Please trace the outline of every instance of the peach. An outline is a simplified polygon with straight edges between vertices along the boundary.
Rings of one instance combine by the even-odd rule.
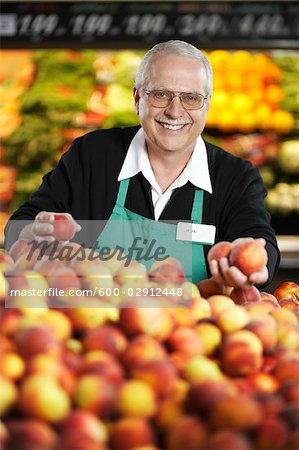
[[[232,292],[231,293],[231,297],[234,302],[239,305],[243,305],[247,303],[250,303],[257,302],[261,301],[260,293],[256,287],[252,286],[245,289],[246,288],[234,288]]]
[[[76,297],[75,293],[78,289],[80,292],[81,286],[80,281],[76,274],[74,270],[67,266],[63,267],[63,268],[56,271],[48,279],[49,288],[52,288],[53,295],[50,296],[49,299],[51,306],[72,305],[71,301],[72,302],[76,302]]]
[[[98,351],[90,351],[86,353],[81,361],[81,366],[80,364],[79,371],[80,375],[85,374],[97,374],[102,377],[106,379],[114,385],[118,385],[123,381],[124,377],[124,371],[121,365],[117,359],[111,355],[102,351]]]
[[[58,440],[56,433],[52,427],[42,420],[32,419],[24,419],[20,420],[11,420],[7,422],[7,426],[9,437],[7,444],[7,449],[34,450],[47,449],[51,450],[55,448]]]
[[[74,372],[69,368],[58,358],[52,355],[44,353],[42,353],[33,357],[27,362],[26,369],[26,374],[29,375],[40,373],[38,374],[45,374],[53,377],[58,383],[69,395],[73,394],[75,388],[76,378]]]
[[[96,350],[101,350],[111,354],[112,355],[117,356],[123,353],[127,345],[127,338],[119,329],[114,326],[108,324],[89,330],[84,337],[83,343],[85,351]]]
[[[248,324],[250,320],[250,316],[248,312],[241,306],[236,305],[225,309],[218,314],[216,318],[216,322],[222,331],[227,333],[231,332],[236,331],[244,327]]]
[[[222,339],[222,333],[220,329],[214,324],[206,322],[202,322],[195,326],[194,330],[199,336],[201,340],[203,347],[203,354],[207,356],[208,355],[212,355],[220,346]]]
[[[27,376],[23,381],[20,390],[20,399],[19,403],[21,411],[27,416],[44,420],[51,423],[56,423],[66,418],[70,411],[71,403],[70,398],[64,389],[60,387],[55,378],[46,374],[37,373]]]
[[[155,439],[154,432],[150,424],[146,419],[139,417],[124,417],[114,422],[111,427],[110,432],[110,445],[113,450],[127,450],[150,447],[155,444]]]
[[[54,219],[55,219],[53,223],[52,224],[54,229],[52,234],[55,239],[60,241],[61,240],[63,241],[68,240],[73,238],[76,232],[75,222],[68,217],[68,216],[60,214],[55,214]]]
[[[271,316],[267,316],[263,317],[261,316],[260,320],[253,319],[250,323],[247,324],[246,329],[254,333],[261,341],[263,346],[264,352],[268,353],[272,352],[275,348],[277,344],[277,331],[275,322]]]
[[[219,381],[223,380],[224,376],[216,362],[204,356],[192,356],[188,361],[183,370],[183,376],[186,380],[192,384],[202,381],[208,380]]]
[[[207,380],[196,382],[196,383],[190,386],[186,399],[185,406],[188,413],[200,415],[206,417],[211,411],[216,403],[225,398],[236,393],[236,388],[226,380],[219,381]]]
[[[154,390],[158,396],[163,396],[167,394],[173,387],[177,379],[177,372],[173,364],[169,360],[165,359],[166,360],[160,359],[161,360],[156,359],[142,362],[132,368],[131,372],[132,374],[132,378],[144,381],[148,383]]]
[[[211,295],[207,300],[211,307],[212,313],[213,316],[217,316],[220,312],[226,309],[226,308],[234,306],[234,301],[230,298],[224,295]]]
[[[5,352],[2,356],[0,353],[0,373],[8,378],[12,380],[16,380],[20,379],[23,375],[25,370],[25,364],[23,360],[17,353],[13,352]]]
[[[299,403],[299,383],[293,380],[288,380],[282,383],[281,383],[279,391],[287,402],[297,402]]]
[[[126,283],[141,281],[142,283],[146,282],[148,278],[147,271],[146,267],[142,264],[136,261],[131,261],[128,266],[124,266],[123,264],[115,274],[114,277],[118,284],[122,285]]]
[[[70,338],[72,333],[72,324],[69,318],[65,314],[58,310],[48,309],[40,318],[43,323],[44,323],[52,329],[58,340],[63,341]]]
[[[155,416],[155,423],[159,430],[166,430],[174,422],[181,416],[183,415],[183,408],[180,402],[174,399],[166,397],[159,402],[157,412]]]
[[[226,241],[221,241],[212,246],[208,253],[208,262],[210,262],[213,260],[219,261],[222,257],[224,257],[228,258],[229,255],[234,246],[235,245],[230,242]]]
[[[255,334],[248,330],[243,329],[226,335],[221,351],[221,360],[222,366],[227,373],[233,375],[247,375],[259,371],[262,365],[263,359],[262,360],[263,349],[261,341]]]
[[[212,427],[216,429],[223,428],[232,428],[238,430],[244,430],[254,428],[261,424],[263,418],[262,409],[256,400],[248,395],[239,394],[234,396],[224,398],[215,404],[210,415],[210,422]]]
[[[229,257],[229,261],[230,265],[235,266],[243,273],[248,276],[256,272],[258,272],[266,265],[268,258],[267,253],[265,249],[262,245],[257,242],[252,240],[247,242],[243,244],[236,244],[230,253]]]
[[[159,307],[147,307],[147,302],[141,300],[135,303],[138,303],[138,307],[125,307],[120,309],[119,324],[121,329],[128,335],[134,335],[140,333],[144,333],[162,341],[166,339],[170,335],[173,326],[173,322],[170,315],[167,310]]]
[[[183,369],[186,365],[190,358],[190,355],[186,354],[188,353],[184,353],[179,351],[177,352],[172,352],[169,356],[169,360],[174,366],[178,373],[181,373]]]
[[[277,393],[278,392],[273,393],[263,391],[265,392],[259,392],[254,395],[257,399],[262,409],[264,418],[269,417],[274,417],[280,415],[285,403],[285,401],[282,396]]]
[[[298,382],[299,376],[299,358],[290,356],[290,357],[283,360],[279,362],[278,363],[275,368],[274,367],[273,373],[280,383],[283,383],[287,381],[293,381]]]
[[[232,288],[227,286],[221,285],[211,278],[209,279],[203,280],[198,283],[198,288],[202,297],[207,298],[214,295],[225,295],[229,296]]]
[[[257,428],[255,431],[255,446],[258,450],[267,448],[275,450],[280,450],[284,449],[286,444],[288,440],[289,430],[285,422],[280,419],[276,417],[266,417],[263,421]]]
[[[206,441],[205,450],[249,450],[253,450],[252,446],[247,436],[239,431],[231,429],[222,429],[210,435]]]
[[[139,380],[126,380],[120,387],[117,394],[116,405],[116,409],[121,415],[130,416],[144,417],[145,418],[154,416],[157,410],[156,396],[152,388],[146,382]]]
[[[130,341],[121,356],[122,361],[127,368],[131,368],[138,364],[148,361],[156,359],[164,359],[166,356],[166,351],[162,344],[156,340],[152,336],[142,334],[135,337]]]
[[[278,305],[279,304],[281,308],[285,308],[290,310],[294,312],[298,317],[299,313],[299,304],[297,303],[292,299],[282,299],[278,301]]]
[[[203,350],[203,345],[201,340],[199,336],[195,330],[185,327],[179,327],[172,331],[166,342],[171,351],[177,352],[181,352],[189,356],[197,355],[202,354]]]
[[[280,309],[276,309],[271,312],[272,318],[273,316],[278,326],[286,324],[291,324],[296,325],[298,324],[298,320],[295,313],[292,311],[286,308],[282,308]]]
[[[299,350],[299,324],[282,324],[278,326],[278,344],[281,348],[285,348],[291,350],[295,350],[293,351]]]
[[[106,444],[99,443],[89,436],[79,433],[74,432],[72,433],[62,434],[59,444],[60,446],[59,448],[63,450],[70,450],[68,449],[75,450],[108,450]]]
[[[248,380],[250,384],[254,389],[255,391],[260,392],[275,392],[278,390],[279,386],[277,379],[272,375],[267,373],[261,372],[257,372],[259,373],[253,373],[248,376]]]
[[[13,381],[5,377],[0,374],[0,416],[6,415],[10,410],[16,403],[18,399],[18,391]]]
[[[286,281],[282,283],[274,290],[274,296],[278,299],[276,300],[286,299],[290,299],[294,301],[298,304],[299,304],[299,285],[293,282],[289,281]]]
[[[104,377],[94,374],[84,374],[78,379],[73,399],[74,399],[75,405],[80,408],[91,412],[102,418],[108,418],[114,411],[115,407],[116,391],[114,386]]]
[[[12,269],[14,265],[14,261],[11,255],[6,251],[2,249],[0,249],[0,272],[4,272],[9,269]]]
[[[81,436],[85,436],[90,438],[98,444],[106,444],[108,439],[108,431],[106,425],[98,418],[93,414],[87,411],[78,409],[70,412],[66,419],[61,423],[60,427],[63,437],[63,442],[70,440],[69,435],[73,436],[77,438]],[[74,448],[72,447],[66,447],[69,448]]]
[[[250,312],[252,317],[256,317],[258,321],[260,319],[262,315],[268,315],[268,313],[280,308],[279,304],[275,304],[273,301],[264,300],[260,301],[251,303],[245,303],[244,306],[246,310]]]
[[[9,337],[14,335],[19,326],[20,321],[22,317],[22,312],[18,309],[4,309],[1,311],[0,318],[0,335],[4,335]]]
[[[112,274],[110,270],[102,261],[98,260],[91,261],[87,260],[83,261],[80,261],[74,264],[73,268],[81,280],[82,285],[84,288],[93,290],[97,291],[98,295],[101,289],[103,290],[114,287],[114,282]],[[104,296],[100,298],[105,298]]]
[[[200,297],[198,298],[194,298],[192,299],[191,310],[192,317],[195,322],[197,322],[203,319],[207,319],[211,317],[212,316],[212,312],[211,307],[209,303],[206,299]]]
[[[76,332],[85,332],[89,330],[93,329],[105,323],[109,320],[108,308],[102,307],[98,299],[91,297],[82,297],[84,296],[75,298],[74,302],[76,307],[72,308],[68,308],[66,313],[70,320],[72,324],[73,328]]]
[[[170,426],[166,431],[165,436],[165,448],[169,450],[180,450],[184,449],[197,450],[203,446],[206,436],[206,431],[204,426],[202,422],[198,417],[189,415],[190,416],[185,415],[185,416],[180,417],[175,421]]]
[[[17,331],[15,337],[15,341],[19,352],[21,356],[25,358],[29,358],[40,353],[45,353],[45,352],[54,354],[57,353],[60,347],[60,344],[52,329],[46,325],[40,324],[42,325],[36,325],[25,327],[20,327]]]
[[[193,327],[197,321],[194,308],[185,306],[187,307],[171,307],[167,310],[172,318],[174,326],[175,327],[183,326],[184,327]],[[207,302],[206,301],[202,299],[203,302]],[[194,300],[191,301],[194,302]]]
[[[265,300],[275,302],[273,303],[278,304],[278,301],[275,296],[267,292],[262,291],[261,293],[260,291],[260,296],[261,300]]]
[[[169,257],[162,261],[156,261],[152,266],[149,272],[149,277],[154,281],[160,284],[168,283],[170,281],[177,285],[181,285],[185,281],[185,277],[184,270],[182,266],[178,260],[172,257]]]
[[[6,272],[6,279],[8,283],[7,302],[6,306],[11,307],[26,308],[46,308],[48,299],[47,294],[48,284],[45,278],[37,272],[33,270],[27,270],[25,271],[17,269]]]

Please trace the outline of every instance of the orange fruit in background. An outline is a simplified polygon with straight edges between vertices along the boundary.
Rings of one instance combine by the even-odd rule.
[[[240,91],[243,89],[244,83],[244,79],[240,71],[235,70],[233,71],[229,71],[225,74],[224,81],[224,85],[225,85],[227,89],[234,91]]]
[[[242,132],[244,133],[248,133],[253,132],[256,128],[256,119],[254,113],[250,112],[243,112],[245,113],[240,112],[236,124],[237,129]]]
[[[254,113],[256,121],[258,128],[262,129],[266,129],[270,128],[272,121],[272,113],[273,115],[272,109],[269,104],[265,102],[261,102],[256,108]]]
[[[218,118],[217,123],[220,130],[224,132],[231,132],[235,130],[236,129],[236,125],[238,120],[233,111],[229,110],[223,110],[218,116]]]
[[[275,84],[270,84],[272,85],[267,86],[265,92],[265,100],[272,104],[277,104],[284,100],[284,94],[283,90],[280,86]]]
[[[236,113],[240,113],[240,114],[244,111],[250,111],[254,108],[254,104],[250,97],[246,94],[241,92],[236,92],[238,93],[233,94],[231,98],[231,106],[234,110]]]
[[[229,107],[230,103],[231,97],[228,93],[223,90],[219,91],[215,91],[212,97],[211,106],[211,108],[215,108],[217,110]]]
[[[272,116],[272,127],[270,128],[274,128],[278,133],[286,134],[290,132],[294,128],[295,122],[294,117],[287,111],[279,110],[275,110]]]

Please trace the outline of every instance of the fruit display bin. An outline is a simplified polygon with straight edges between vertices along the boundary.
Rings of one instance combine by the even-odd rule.
[[[18,239],[9,251],[0,250],[0,415],[0,447],[7,450],[142,450],[228,450],[297,450],[299,443],[299,285],[290,281],[282,283],[272,292],[261,292],[255,287],[244,289],[220,286],[211,280],[205,280],[196,285],[186,278],[181,264],[172,257],[155,263],[148,271],[141,262],[133,261],[127,266],[115,256],[105,261],[90,257],[86,248],[84,257],[79,244],[71,243],[60,248],[57,260],[57,248],[40,256],[35,252],[31,253],[28,241]],[[251,259],[240,259],[241,246],[231,245],[225,249],[231,260],[246,272],[253,270],[264,257],[263,248],[250,249]],[[215,259],[220,251],[218,245],[213,251]]]

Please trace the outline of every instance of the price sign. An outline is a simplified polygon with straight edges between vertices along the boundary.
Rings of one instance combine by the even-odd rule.
[[[297,2],[214,2],[147,2],[143,3],[131,2],[15,2],[3,2],[0,17],[0,35],[2,48],[85,47],[95,47],[99,48],[110,47],[125,47],[146,48],[157,42],[170,39],[182,39],[200,46],[208,48],[297,48],[299,44],[299,6]]]

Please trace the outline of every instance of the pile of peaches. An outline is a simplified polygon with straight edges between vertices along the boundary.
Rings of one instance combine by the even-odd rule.
[[[9,450],[228,450],[294,450],[299,448],[299,286],[292,282],[282,283],[272,294],[260,291],[254,287],[244,290],[220,286],[211,279],[195,285],[186,280],[180,263],[172,258],[155,263],[149,272],[140,262],[133,261],[128,267],[114,257],[106,262],[79,258],[52,260],[47,253],[39,260],[35,252],[28,259],[29,243],[19,239],[8,252],[0,252],[0,408],[0,447]],[[27,289],[33,286],[42,290],[57,287],[65,289],[94,288],[97,284],[105,289],[118,287],[121,292],[144,286],[161,290],[179,289],[187,304],[160,302],[149,304],[146,298],[113,296],[104,305],[102,297],[80,297],[74,306],[74,297],[66,296],[54,307],[46,295],[34,298],[20,296],[9,299],[10,288]],[[264,262],[263,247],[254,249],[248,245],[243,248],[229,248],[230,260],[248,273]],[[215,246],[211,257],[216,258],[223,250]],[[78,250],[78,244],[71,243],[72,248]]]

